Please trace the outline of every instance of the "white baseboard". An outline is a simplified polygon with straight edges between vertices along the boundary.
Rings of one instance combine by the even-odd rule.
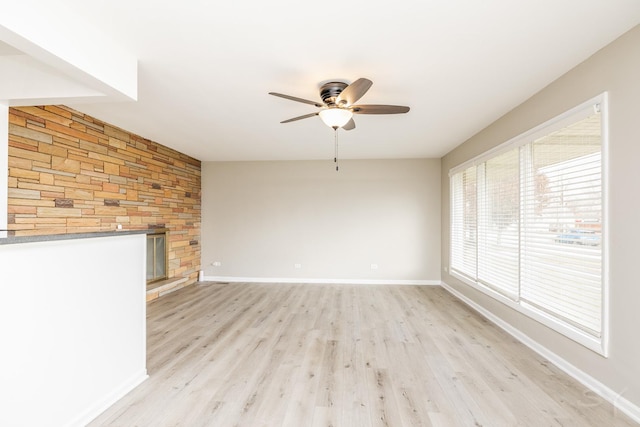
[[[85,426],[100,415],[103,412],[147,379],[148,375],[146,369],[144,369],[137,373],[110,392],[105,396],[92,404],[84,411],[67,424],[68,427]]]
[[[551,362],[566,373],[610,403],[616,408],[640,424],[640,407],[631,402],[623,397],[621,392],[616,392],[545,347],[533,340],[528,336],[510,324],[495,315],[444,282],[440,285],[450,293],[481,314],[493,323],[534,351]]]
[[[314,284],[337,284],[370,285],[411,285],[434,286],[441,286],[441,280],[414,280],[360,279],[330,279],[308,278],[281,278],[259,277],[243,277],[221,276],[204,276],[202,281],[225,282],[231,282],[235,283],[239,282],[256,283],[279,283]]]

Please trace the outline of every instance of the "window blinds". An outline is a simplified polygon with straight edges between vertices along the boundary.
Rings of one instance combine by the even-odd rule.
[[[476,205],[477,190],[476,187],[476,167],[472,166],[457,174],[452,177],[452,181],[451,190],[453,195],[452,200],[452,216],[453,216],[451,237],[452,241],[451,266],[461,273],[471,277],[476,277],[477,230]]]
[[[565,320],[596,336],[600,336],[601,329],[602,277],[602,165],[600,126],[599,112],[558,132],[534,141],[527,149],[532,175],[524,189],[524,206],[521,260],[522,264],[521,296],[524,301]]]
[[[451,171],[451,268],[454,273],[459,273],[477,285],[498,292],[520,306],[528,308],[598,339],[602,336],[603,266],[603,249],[602,118],[599,109],[591,106],[562,119],[554,128],[536,130],[536,137],[510,144],[477,160],[472,166]]]
[[[518,147],[488,160],[478,167],[479,175],[478,186],[479,190],[478,201],[478,281],[514,300],[518,299],[519,259],[520,183]]]

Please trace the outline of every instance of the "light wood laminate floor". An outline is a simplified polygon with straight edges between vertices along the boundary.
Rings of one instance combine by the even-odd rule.
[[[148,370],[151,377],[96,419],[90,426],[217,426],[288,426],[292,427],[439,426],[630,426],[637,425],[615,409],[439,287],[263,284],[201,284],[188,287],[148,304]]]

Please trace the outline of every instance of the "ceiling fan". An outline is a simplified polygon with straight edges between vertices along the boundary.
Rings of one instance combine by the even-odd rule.
[[[353,114],[395,114],[406,113],[411,109],[407,106],[385,105],[355,104],[369,89],[373,83],[370,79],[360,78],[350,84],[339,82],[330,82],[323,84],[320,88],[320,95],[322,102],[314,101],[274,92],[268,92],[271,95],[316,106],[321,109],[319,111],[285,120],[280,123],[287,123],[316,116],[320,116],[324,123],[336,130],[340,128],[351,130],[356,127],[353,118]]]

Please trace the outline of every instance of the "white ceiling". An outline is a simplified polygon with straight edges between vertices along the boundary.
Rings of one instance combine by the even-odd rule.
[[[315,111],[315,107],[267,95],[270,90],[317,101],[319,84],[334,79],[350,82],[362,76],[374,81],[372,88],[358,103],[409,105],[409,114],[384,116],[356,115],[356,130],[339,132],[342,158],[395,158],[440,157],[640,22],[640,0],[505,0],[339,1],[307,2],[298,0],[246,1],[174,0],[57,0],[56,13],[77,16],[138,58],[138,101],[70,105],[74,108],[205,161],[327,159],[333,157],[333,132],[316,117],[287,124],[279,121]]]

